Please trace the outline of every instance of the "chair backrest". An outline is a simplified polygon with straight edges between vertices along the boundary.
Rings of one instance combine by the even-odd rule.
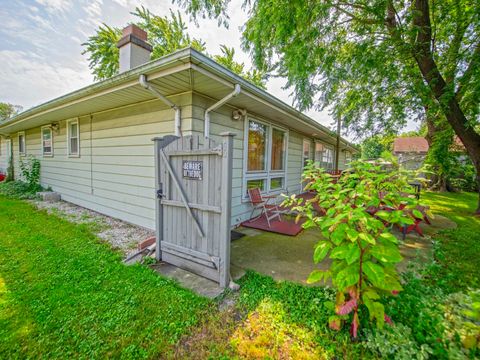
[[[250,188],[252,189],[248,189],[248,192],[250,200],[252,204],[256,204],[264,202],[264,201],[261,195],[260,190],[259,188]]]

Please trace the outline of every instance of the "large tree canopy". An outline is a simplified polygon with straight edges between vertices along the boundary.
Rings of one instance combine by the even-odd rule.
[[[200,39],[190,37],[185,24],[180,14],[170,11],[170,16],[161,17],[152,13],[144,7],[136,8],[132,14],[140,20],[134,23],[148,33],[148,42],[152,45],[153,49],[151,56],[152,60],[156,59],[175,51],[189,46],[200,51],[205,51],[205,43]],[[119,69],[119,51],[117,44],[121,37],[121,29],[102,24],[97,30],[96,34],[90,37],[86,43],[82,44],[85,48],[83,54],[88,54],[89,66],[96,80],[106,79],[118,73]],[[258,86],[265,88],[266,73],[253,68],[247,71],[245,64],[234,61],[235,50],[222,44],[221,54],[213,56],[216,61]]]
[[[314,0],[297,1],[283,0],[254,0],[244,2],[249,11],[249,17],[244,30],[244,45],[260,68],[274,68],[288,79],[288,86],[293,88],[296,104],[301,108],[331,108],[334,116],[341,119],[349,129],[363,134],[368,130],[396,130],[404,125],[407,120],[416,117],[423,117],[430,112],[437,114],[448,123],[463,142],[477,170],[477,178],[480,185],[480,134],[474,129],[479,122],[480,74],[480,7],[477,0],[359,0],[355,1],[329,0],[320,1]],[[210,1],[176,0],[193,15],[208,15],[209,11],[199,12],[199,4]]]

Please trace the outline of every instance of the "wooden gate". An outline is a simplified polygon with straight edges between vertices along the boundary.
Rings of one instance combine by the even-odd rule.
[[[156,236],[157,240],[156,249],[157,260],[167,262],[217,282],[223,287],[228,286],[230,279],[230,235],[233,134],[222,133],[222,142],[218,143],[199,135],[181,137],[169,136],[154,139],[155,145],[156,181],[157,196],[156,209]]]

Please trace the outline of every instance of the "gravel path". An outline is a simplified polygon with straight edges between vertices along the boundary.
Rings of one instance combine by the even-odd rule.
[[[127,255],[133,252],[136,248],[138,243],[146,239],[155,235],[154,231],[149,229],[127,223],[123,221],[109,217],[91,210],[64,201],[54,202],[48,202],[34,200],[30,201],[39,209],[45,209],[49,214],[54,214],[71,222],[89,224],[96,235],[111,244],[114,249],[119,249]]]

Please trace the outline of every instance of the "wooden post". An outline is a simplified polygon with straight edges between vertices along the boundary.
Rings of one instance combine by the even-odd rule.
[[[160,194],[163,194],[163,190],[160,175],[160,153],[163,143],[163,138],[154,138],[153,141],[154,141],[155,167],[155,195],[156,201],[155,201],[156,235],[156,260],[159,261],[162,259],[161,250],[161,242],[163,239],[163,211]]]
[[[228,287],[230,280],[230,259],[231,237],[231,210],[232,188],[232,176],[233,154],[233,138],[236,134],[229,132],[224,132],[220,134],[223,138],[223,142],[222,175],[222,200],[221,205],[222,209],[221,218],[221,230],[223,233],[221,237],[220,248],[220,267],[219,282],[221,287]]]
[[[339,161],[340,143],[340,138],[341,124],[341,120],[339,117],[337,120],[337,133],[336,142],[335,161],[335,165],[334,170],[337,172],[339,169]]]
[[[155,172],[155,218],[156,224],[155,228],[156,240],[156,260],[159,261],[162,259],[161,248],[161,243],[163,239],[163,210],[162,201],[163,189],[163,185],[161,181],[161,160],[160,153],[161,149],[168,145],[170,143],[179,137],[169,135],[161,138],[157,137],[152,139],[154,142],[154,150]]]

